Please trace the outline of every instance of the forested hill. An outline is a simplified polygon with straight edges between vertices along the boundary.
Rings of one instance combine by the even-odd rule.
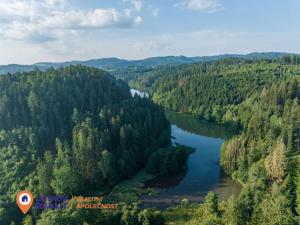
[[[149,82],[150,77],[155,77],[150,87],[154,101],[160,104],[170,110],[195,114],[200,116],[208,120],[215,120],[221,122],[222,116],[226,114],[227,106],[239,104],[256,92],[262,90],[281,80],[285,80],[289,77],[300,75],[300,58],[292,58],[294,57],[274,61],[258,60],[250,61],[239,59],[235,59],[223,60],[212,63],[204,63],[194,64],[183,67],[173,67],[170,69],[160,70],[143,78]],[[138,77],[136,84],[145,85],[144,81]]]
[[[222,147],[221,158],[221,165],[224,171],[234,179],[243,184],[242,192],[236,200],[232,198],[225,202],[218,204],[216,194],[210,193],[207,197],[205,203],[199,206],[190,206],[190,213],[188,218],[182,219],[182,223],[174,219],[184,211],[178,209],[167,212],[168,218],[177,224],[206,224],[226,224],[238,225],[242,224],[261,225],[299,225],[300,206],[300,58],[288,57],[278,60],[257,60],[253,61],[237,60],[224,60],[212,63],[195,64],[178,68],[174,67],[169,73],[157,72],[159,74],[150,86],[153,100],[169,110],[190,113],[208,120],[216,120],[222,123],[231,124],[237,124],[240,129],[240,133],[225,142]],[[141,84],[138,79],[135,84]]]
[[[110,187],[123,179],[130,177],[146,164],[150,154],[159,148],[168,146],[170,141],[170,123],[166,120],[163,110],[147,99],[136,96],[132,99],[128,86],[105,72],[97,69],[80,66],[70,66],[57,69],[49,69],[44,72],[39,71],[0,76],[0,199],[0,224],[9,224],[12,220],[19,221],[21,214],[15,203],[15,195],[18,191],[26,189],[32,192],[35,196],[55,194],[76,195],[104,187]]]
[[[0,65],[0,74],[12,73],[21,72],[27,72],[39,69],[43,71],[49,68],[58,68],[62,66],[77,65],[83,65],[91,67],[113,71],[118,70],[118,75],[122,77],[123,70],[129,68],[134,69],[139,71],[141,67],[142,68],[149,68],[168,65],[191,64],[197,62],[208,62],[220,60],[230,58],[240,58],[249,60],[260,59],[267,59],[271,60],[285,56],[291,55],[290,53],[272,52],[266,52],[260,53],[254,52],[256,53],[244,54],[246,55],[238,54],[228,54],[212,56],[187,57],[185,56],[171,56],[153,57],[144,59],[136,60],[128,60],[116,58],[106,58],[94,59],[83,61],[78,61],[78,60],[54,63],[55,62],[42,62],[30,65],[8,64],[10,65]]]

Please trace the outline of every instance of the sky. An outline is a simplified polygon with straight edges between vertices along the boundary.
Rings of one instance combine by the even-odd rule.
[[[197,56],[213,55],[234,53],[244,54],[254,52],[277,51],[283,52],[300,53],[300,0],[295,0],[0,0],[0,65],[14,63],[23,64],[30,64],[38,62],[55,62],[73,60],[83,60],[110,57],[115,57],[129,59],[140,59],[148,57],[174,55]]]

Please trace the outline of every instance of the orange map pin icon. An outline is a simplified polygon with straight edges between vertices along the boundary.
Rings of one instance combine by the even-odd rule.
[[[16,201],[16,202],[18,206],[23,213],[24,214],[26,214],[29,210],[31,207],[33,203],[33,198],[32,194],[28,191],[21,191],[17,194]]]

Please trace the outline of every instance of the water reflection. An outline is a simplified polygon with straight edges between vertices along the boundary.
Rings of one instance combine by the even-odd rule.
[[[168,120],[173,124],[180,128],[189,132],[203,136],[225,139],[232,137],[235,132],[235,128],[227,126],[220,124],[203,120],[200,120],[198,117],[190,115],[185,114],[166,111],[165,113]]]
[[[192,147],[197,150],[191,155],[188,161],[188,167],[187,171],[172,177],[155,179],[146,183],[147,186],[156,188],[159,192],[159,194],[150,196],[143,196],[142,198],[144,207],[156,207],[162,209],[178,203],[184,198],[191,200],[189,201],[201,202],[208,191],[215,191],[218,195],[220,200],[228,199],[231,195],[236,196],[238,195],[241,189],[240,185],[234,182],[227,177],[223,176],[219,165],[220,149],[225,139],[233,135],[233,133],[226,126],[199,120],[195,117],[182,114],[168,112],[167,117],[172,124],[172,136],[174,137],[173,142]]]

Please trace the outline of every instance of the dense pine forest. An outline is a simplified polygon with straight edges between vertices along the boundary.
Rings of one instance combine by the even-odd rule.
[[[140,86],[149,89],[154,101],[169,110],[199,115],[199,119],[213,120],[233,126],[239,129],[239,134],[226,141],[222,148],[220,164],[225,172],[243,185],[243,190],[238,198],[219,203],[214,193],[209,193],[203,205],[196,205],[190,204],[167,210],[165,216],[170,224],[228,224],[235,225],[250,224],[291,225],[300,223],[300,109],[300,58],[293,56],[272,60],[247,60],[229,59],[216,62],[195,64],[179,67],[177,71],[166,69],[166,75],[158,75],[164,72],[154,72],[150,74],[142,74],[136,79],[132,81],[133,86]],[[152,77],[156,78],[151,82]]]
[[[57,69],[49,69],[44,72],[38,71],[14,74],[0,75],[0,197],[0,224],[20,223],[21,213],[15,204],[15,194],[22,189],[30,190],[35,196],[56,194],[70,196],[112,187],[120,181],[129,178],[146,165],[152,165],[147,159],[158,149],[162,147],[168,147],[170,142],[170,126],[161,108],[152,103],[150,99],[131,96],[128,86],[123,82],[116,79],[103,71],[82,66],[70,66]],[[73,218],[70,211],[49,211],[42,214],[33,209],[31,216],[26,217],[23,224],[75,224],[82,224],[88,220],[93,224],[102,224],[106,219],[100,212],[90,220],[88,215],[85,216],[76,211]],[[135,208],[125,208],[109,216],[120,221],[123,213],[125,217],[128,210],[134,210],[141,220],[145,217],[161,217],[150,211],[140,211]]]

